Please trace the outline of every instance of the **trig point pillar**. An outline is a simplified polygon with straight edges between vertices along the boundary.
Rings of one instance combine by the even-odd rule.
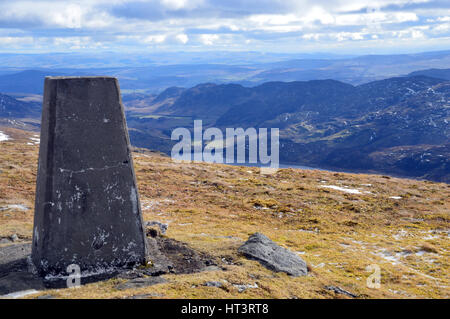
[[[100,272],[120,267],[125,267],[145,262],[147,250],[141,212],[123,107],[117,79],[110,77],[47,77],[45,81],[38,171],[37,179],[32,254],[32,261],[41,275],[54,275],[67,274],[67,265],[78,264],[82,273]]]

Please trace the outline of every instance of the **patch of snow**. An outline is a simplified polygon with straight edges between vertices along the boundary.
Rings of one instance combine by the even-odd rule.
[[[317,228],[315,228],[311,230],[304,229],[300,229],[288,230],[289,231],[302,232],[311,233],[315,234],[320,232],[321,231]]]
[[[19,291],[11,293],[1,296],[2,298],[15,299],[24,297],[32,294],[39,293],[39,291],[32,289],[27,290]]]
[[[430,240],[440,238],[438,237],[443,236],[450,237],[450,232],[449,230],[445,230],[433,229],[435,230],[421,231],[422,234],[426,234],[428,236],[424,236],[423,239],[426,240]]]
[[[391,262],[394,265],[401,264],[400,259],[401,258],[409,256],[413,254],[412,252],[408,250],[404,250],[393,254],[389,252],[385,249],[382,249],[376,253],[373,253],[373,254],[381,257],[386,260]],[[424,252],[422,250],[414,254],[417,256],[422,256]]]
[[[371,253],[375,255],[381,257],[386,260],[390,262],[391,262],[392,265],[397,265],[399,262],[399,257],[401,256],[393,255],[385,250],[386,249],[382,249],[382,250],[376,253],[373,252]]]
[[[414,254],[417,256],[423,256],[426,252],[424,250],[420,250]]]
[[[11,140],[10,139],[10,137],[2,132],[1,130],[0,132],[0,142],[3,141]]]
[[[255,282],[252,286],[252,284],[233,284],[233,286],[237,288],[239,293],[240,293],[246,290],[247,289],[254,289],[258,288],[258,286]]]
[[[395,240],[399,240],[404,237],[408,236],[409,233],[406,231],[402,229],[398,232],[399,233],[393,235],[393,236]]]
[[[329,188],[341,191],[348,193],[355,194],[362,194],[361,191],[360,191],[356,189],[346,188],[333,185],[322,185],[319,187],[328,188]]]
[[[29,139],[35,143],[33,144],[40,144],[40,138],[32,137]]]
[[[0,206],[0,211],[11,209],[13,209],[25,211],[29,210],[29,208],[21,204],[14,204],[12,205],[8,205],[1,207]]]
[[[393,199],[397,199],[398,200],[403,198],[400,196],[390,196],[389,198]]]

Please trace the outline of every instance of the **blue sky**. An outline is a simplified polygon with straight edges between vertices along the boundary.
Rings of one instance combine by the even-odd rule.
[[[154,0],[82,0],[76,1],[32,0],[0,1],[0,52],[60,52],[71,51],[90,52],[113,51],[124,52],[205,51],[209,50],[287,52],[391,53],[450,49],[450,0],[361,0],[357,1],[303,0]]]

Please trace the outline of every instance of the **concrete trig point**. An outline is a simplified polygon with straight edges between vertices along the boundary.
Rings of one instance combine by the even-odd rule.
[[[45,82],[35,208],[34,226],[32,250],[32,260],[40,275],[67,275],[67,267],[72,264],[78,265],[83,273],[93,273],[144,263],[147,255],[147,248],[128,135],[117,79],[110,77],[46,77]]]

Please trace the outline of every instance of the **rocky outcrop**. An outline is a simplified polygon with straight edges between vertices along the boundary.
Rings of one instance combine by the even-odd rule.
[[[307,274],[307,263],[297,255],[289,250],[278,245],[261,233],[255,233],[249,237],[249,239],[237,250],[246,257],[250,259],[256,260],[262,264],[265,267],[276,272],[283,272],[293,276],[302,276]]]

